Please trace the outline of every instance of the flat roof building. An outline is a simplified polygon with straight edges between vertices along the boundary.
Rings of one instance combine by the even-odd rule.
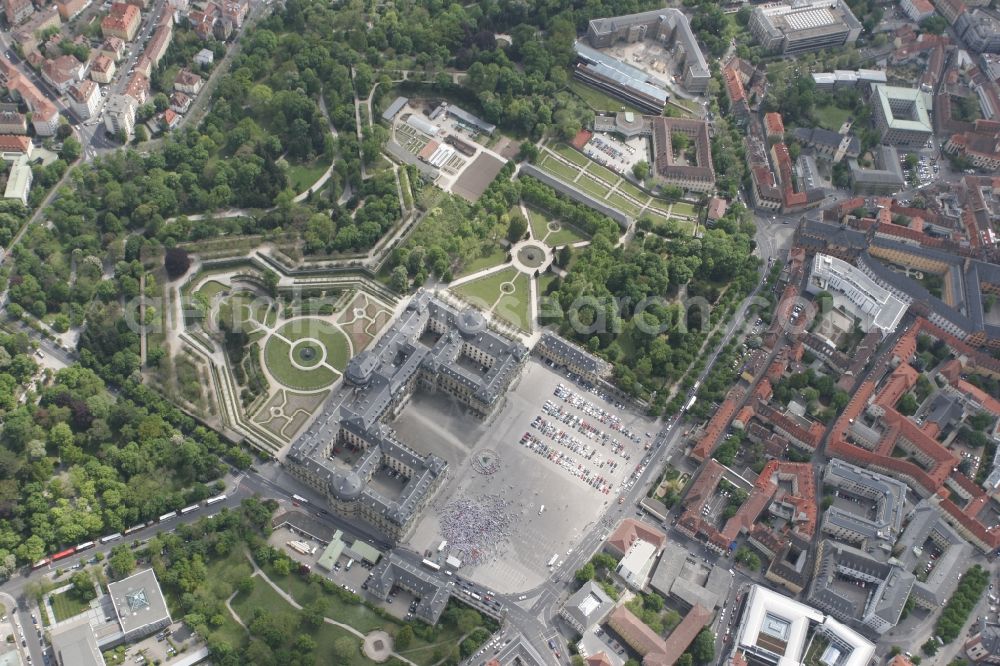
[[[863,27],[843,0],[794,0],[790,2],[773,2],[758,6],[752,11],[749,28],[756,41],[762,45],[765,51],[786,54],[795,54],[839,47],[855,43]]]
[[[913,147],[921,147],[934,133],[927,111],[924,93],[918,89],[876,84],[873,89],[871,100],[876,127],[884,143]]]
[[[111,598],[126,641],[134,640],[155,632],[171,623],[169,611],[152,567],[108,585],[108,593]]]
[[[810,604],[829,613],[838,620],[869,628],[882,635],[896,626],[915,583],[915,575],[897,565],[877,560],[862,550],[823,539],[818,548],[815,570],[807,599]],[[858,594],[857,582],[865,583],[862,594]]]
[[[102,666],[106,663],[100,650],[94,632],[88,620],[84,619],[78,622],[61,624],[51,630],[50,639],[57,666]]]
[[[925,550],[929,542],[940,552],[929,573],[916,581],[912,594],[917,605],[929,610],[937,609],[950,598],[958,583],[955,571],[960,570],[971,555],[971,547],[944,518],[932,497],[918,503],[909,513],[909,522],[899,539],[897,546],[899,550],[898,560],[907,571],[915,571],[920,564],[925,562]]]
[[[390,123],[396,115],[408,102],[408,98],[400,96],[397,96],[394,100],[382,113],[382,119]]]
[[[662,83],[641,70],[576,41],[574,47],[579,61],[574,70],[574,76],[592,86],[630,103],[645,111],[658,114],[663,111],[669,96]]]
[[[860,166],[857,159],[850,159],[849,164],[851,180],[854,191],[859,193],[880,194],[892,194],[904,189],[906,182],[900,163],[898,153],[895,147],[890,145],[881,144],[873,149],[874,165],[870,168]]]
[[[650,39],[661,43],[681,56],[683,72],[682,80],[685,90],[697,93],[706,91],[712,75],[686,15],[676,8],[666,8],[627,15],[595,19],[588,24],[587,41],[595,48],[607,48],[619,41],[635,42]]]
[[[838,539],[867,547],[876,546],[887,552],[891,550],[902,525],[907,486],[898,480],[855,466],[838,459],[832,459],[827,463],[823,479],[824,484],[874,503],[874,510],[870,516],[847,511],[837,506],[830,506],[824,517],[822,531]]]
[[[827,643],[816,662],[830,666],[867,666],[875,655],[875,646],[870,641],[837,620],[810,606],[755,584],[748,593],[735,639],[735,649],[745,661],[776,666],[792,666],[805,663],[805,657],[814,642],[822,640]]]
[[[890,291],[880,285],[855,266],[833,256],[818,253],[813,257],[812,269],[806,290],[811,293],[828,292],[833,294],[835,304],[848,310],[859,319],[861,330],[866,331],[873,327],[877,328],[887,335],[896,329],[907,310],[908,304],[898,298]]]
[[[699,605],[710,610],[721,606],[726,599],[732,584],[732,577],[726,569],[720,566],[706,564],[677,543],[667,542],[650,582],[651,587],[666,597],[677,599],[688,607]]]
[[[970,49],[978,53],[1000,53],[1000,12],[984,7],[977,7],[961,14],[956,21],[954,27],[956,32]]]
[[[599,585],[593,581],[589,581],[568,599],[558,614],[580,634],[584,633],[593,626],[599,624],[604,620],[614,607],[615,603]]]

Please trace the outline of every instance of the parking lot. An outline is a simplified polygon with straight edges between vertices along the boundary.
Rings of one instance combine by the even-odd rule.
[[[583,148],[583,152],[594,161],[620,174],[631,174],[633,166],[637,163],[643,161],[651,163],[648,137],[641,136],[632,138],[624,141],[609,133],[597,132]]]
[[[418,394],[393,425],[413,448],[422,453],[434,453],[448,460],[451,465],[446,483],[419,521],[408,545],[419,552],[436,548],[443,539],[441,512],[452,500],[505,497],[511,526],[496,552],[476,566],[463,566],[460,574],[500,592],[510,593],[534,587],[545,579],[548,564],[555,555],[556,566],[635,478],[636,470],[643,468],[644,450],[654,423],[535,360],[531,358],[500,412],[486,425],[443,396]],[[484,474],[479,461],[491,460],[490,470]]]

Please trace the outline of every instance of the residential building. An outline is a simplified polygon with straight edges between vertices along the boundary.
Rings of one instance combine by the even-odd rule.
[[[867,666],[875,656],[875,645],[858,633],[837,620],[810,606],[758,585],[750,587],[735,636],[735,653],[744,663],[787,665],[806,663],[806,655],[813,643],[821,641],[826,644],[822,662],[839,666]]]
[[[31,0],[4,0],[4,10],[7,21],[10,26],[16,26],[29,19],[34,12],[34,6]]]
[[[137,106],[136,101],[131,97],[121,94],[110,95],[104,108],[104,119],[106,130],[113,135],[123,131],[125,136],[130,137],[134,128]]]
[[[161,119],[162,117],[161,128],[164,130],[171,130],[176,128],[181,119],[180,115],[168,107],[162,114]]]
[[[977,7],[961,14],[955,22],[954,28],[969,49],[977,53],[1000,53],[1000,12],[986,7]]]
[[[795,128],[792,133],[796,140],[804,147],[812,148],[816,154],[830,159],[834,162],[838,162],[843,158],[857,158],[860,154],[861,143],[858,137],[852,134],[843,134],[816,127],[818,128]]]
[[[529,351],[520,344],[491,331],[482,315],[472,308],[460,311],[420,290],[374,346],[352,358],[345,371],[343,385],[329,397],[319,418],[293,443],[286,457],[286,468],[322,495],[337,514],[363,519],[390,538],[402,541],[409,533],[422,507],[429,501],[447,471],[448,463],[436,455],[420,455],[405,445],[385,422],[399,411],[415,390],[440,391],[449,395],[475,415],[486,420],[500,405],[511,382],[519,376]],[[369,482],[384,466],[392,469],[408,480],[394,498]],[[361,454],[349,467],[331,458],[334,448],[347,445]],[[430,343],[424,334],[437,334]]]
[[[764,114],[764,121],[765,135],[769,140],[778,141],[783,141],[785,132],[782,118],[779,112],[769,112]]]
[[[902,0],[900,6],[909,18],[914,22],[919,23],[933,15],[935,11],[933,4],[928,0]]]
[[[992,171],[1000,170],[1000,122],[979,119],[974,122],[972,130],[952,135],[943,147],[943,151],[949,154],[962,156],[969,160],[976,168]]]
[[[242,25],[247,15],[249,8],[249,0],[221,0],[221,6],[222,18],[233,25],[234,29],[239,29]]]
[[[855,43],[863,28],[844,0],[798,0],[790,2],[774,2],[754,7],[748,28],[756,41],[762,45],[765,51],[789,55],[840,47]]]
[[[874,163],[871,168],[862,167],[855,157],[848,162],[853,191],[858,193],[881,194],[892,194],[904,189],[906,182],[900,163],[898,152],[895,147],[890,145],[881,144],[873,149]]]
[[[55,0],[55,4],[58,10],[59,14],[63,21],[68,21],[78,16],[81,12],[92,4],[92,0]]]
[[[663,184],[678,186],[688,190],[707,192],[714,189],[715,175],[712,160],[708,124],[702,120],[683,118],[654,117],[652,121],[653,156],[654,162],[652,172],[654,180]],[[688,140],[689,149],[685,151],[675,150],[673,137],[682,133]]]
[[[137,107],[143,105],[147,101],[150,90],[150,83],[148,77],[136,70],[129,79],[123,92],[124,95],[130,97],[135,100]]]
[[[917,89],[877,84],[874,88],[871,100],[876,127],[884,143],[919,148],[932,136],[933,132],[924,101],[924,93]]]
[[[973,635],[967,639],[964,645],[966,655],[975,662],[989,664],[1000,664],[1000,624],[989,622],[988,617],[982,617],[972,624]]]
[[[99,86],[93,80],[84,80],[70,87],[68,93],[72,108],[77,117],[83,120],[87,120],[94,117],[100,104]]]
[[[709,201],[706,210],[706,219],[711,222],[716,222],[724,217],[728,209],[728,204],[726,200],[719,197],[712,197]]]
[[[200,50],[193,58],[195,64],[205,67],[213,64],[214,60],[214,52],[211,50],[206,48]]]
[[[107,84],[112,81],[116,72],[116,66],[114,60],[103,53],[99,53],[93,60],[91,64],[90,73],[91,79],[98,83]]]
[[[159,65],[169,46],[172,40],[173,32],[173,26],[168,14],[164,14],[166,20],[161,22],[150,39],[143,53],[151,61],[154,68]]]
[[[935,7],[948,22],[953,25],[956,23],[960,16],[964,14],[967,10],[966,3],[962,0],[933,0]]]
[[[13,161],[22,156],[30,157],[32,152],[33,146],[31,140],[27,136],[21,135],[0,135],[0,159],[7,161]]]
[[[47,29],[61,26],[61,21],[57,9],[53,7],[39,8],[29,19],[11,32],[14,42],[20,45],[22,53],[29,54],[37,50],[39,43],[39,35],[43,34]]]
[[[41,73],[43,79],[62,94],[66,93],[70,86],[84,77],[85,66],[72,55],[63,55],[54,59],[45,61]]]
[[[103,36],[107,37],[111,36],[116,37],[126,42],[132,42],[139,29],[141,21],[141,13],[138,6],[115,1],[112,5],[110,12],[101,22],[101,28]]]
[[[196,96],[201,89],[204,83],[203,79],[198,75],[185,68],[180,70],[177,74],[173,84],[174,90],[185,93],[192,96]]]
[[[861,550],[824,539],[819,543],[814,573],[807,600],[813,606],[828,613],[840,621],[868,628],[879,634],[884,634],[895,626],[899,621],[916,579],[912,573],[897,565],[878,560]],[[859,581],[872,590],[863,596],[855,594],[856,586]]]
[[[614,602],[601,587],[595,581],[589,581],[568,599],[559,611],[561,617],[581,635],[594,626],[603,622],[614,606]]]
[[[7,89],[13,97],[22,99],[32,113],[32,124],[38,136],[51,136],[55,134],[59,124],[59,114],[53,103],[38,90],[36,86],[6,59],[0,57],[0,78],[5,80]]]
[[[691,28],[688,18],[678,9],[670,7],[635,14],[595,19],[588,24],[587,40],[594,49],[608,48],[620,41],[635,42],[647,39],[662,43],[668,51],[678,54],[681,60],[683,74],[681,78],[684,88],[690,92],[699,93],[706,91],[711,77],[708,65]]]
[[[137,60],[134,66],[134,73],[140,74],[148,79],[152,75],[153,64],[149,57],[144,52]]]
[[[123,40],[115,36],[111,36],[106,38],[98,50],[100,54],[107,56],[116,63],[121,60],[124,56],[126,46]]]
[[[28,205],[28,196],[31,192],[31,180],[33,176],[31,172],[31,166],[28,162],[28,155],[22,155],[11,163],[10,169],[7,173],[7,184],[3,194],[3,199],[16,199],[26,206]]]
[[[11,104],[0,104],[0,134],[11,134],[22,135],[27,134],[27,123],[26,116],[17,110],[17,105]]]
[[[169,97],[170,104],[170,108],[176,112],[176,113],[183,114],[187,113],[192,103],[192,99],[185,94],[180,92],[175,92]]]

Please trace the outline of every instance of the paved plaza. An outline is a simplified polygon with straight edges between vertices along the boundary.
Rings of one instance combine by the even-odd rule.
[[[500,548],[483,550],[481,564],[463,567],[460,574],[505,594],[533,588],[547,578],[547,563],[556,553],[561,561],[606,509],[617,501],[622,483],[642,460],[652,421],[619,408],[533,358],[526,365],[521,379],[507,395],[507,402],[491,422],[483,423],[444,396],[417,393],[392,426],[421,454],[433,453],[449,461],[449,477],[418,523],[408,543],[419,552],[434,550],[449,535],[439,516],[460,500],[481,498],[483,503],[494,507],[493,495],[511,500],[499,522],[508,526]],[[554,394],[561,382],[570,393],[566,400]],[[547,420],[549,434],[531,423],[538,418]],[[576,415],[581,423],[560,421]],[[622,431],[633,432],[639,441],[635,442]],[[526,444],[520,443],[527,432],[531,436]],[[490,535],[483,535],[483,544],[491,542]],[[603,424],[599,409],[606,411]],[[546,414],[546,401],[552,404]]]

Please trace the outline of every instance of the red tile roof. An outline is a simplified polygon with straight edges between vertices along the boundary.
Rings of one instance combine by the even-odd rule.
[[[27,153],[31,145],[31,141],[27,136],[7,135],[0,135],[0,151],[5,152],[18,152]]]
[[[653,544],[658,550],[662,549],[666,541],[666,535],[650,525],[631,518],[625,518],[608,540],[606,545],[624,555],[637,539]]]
[[[780,113],[774,112],[769,112],[764,115],[764,123],[766,131],[768,137],[782,137],[784,134],[784,130],[783,121]]]

